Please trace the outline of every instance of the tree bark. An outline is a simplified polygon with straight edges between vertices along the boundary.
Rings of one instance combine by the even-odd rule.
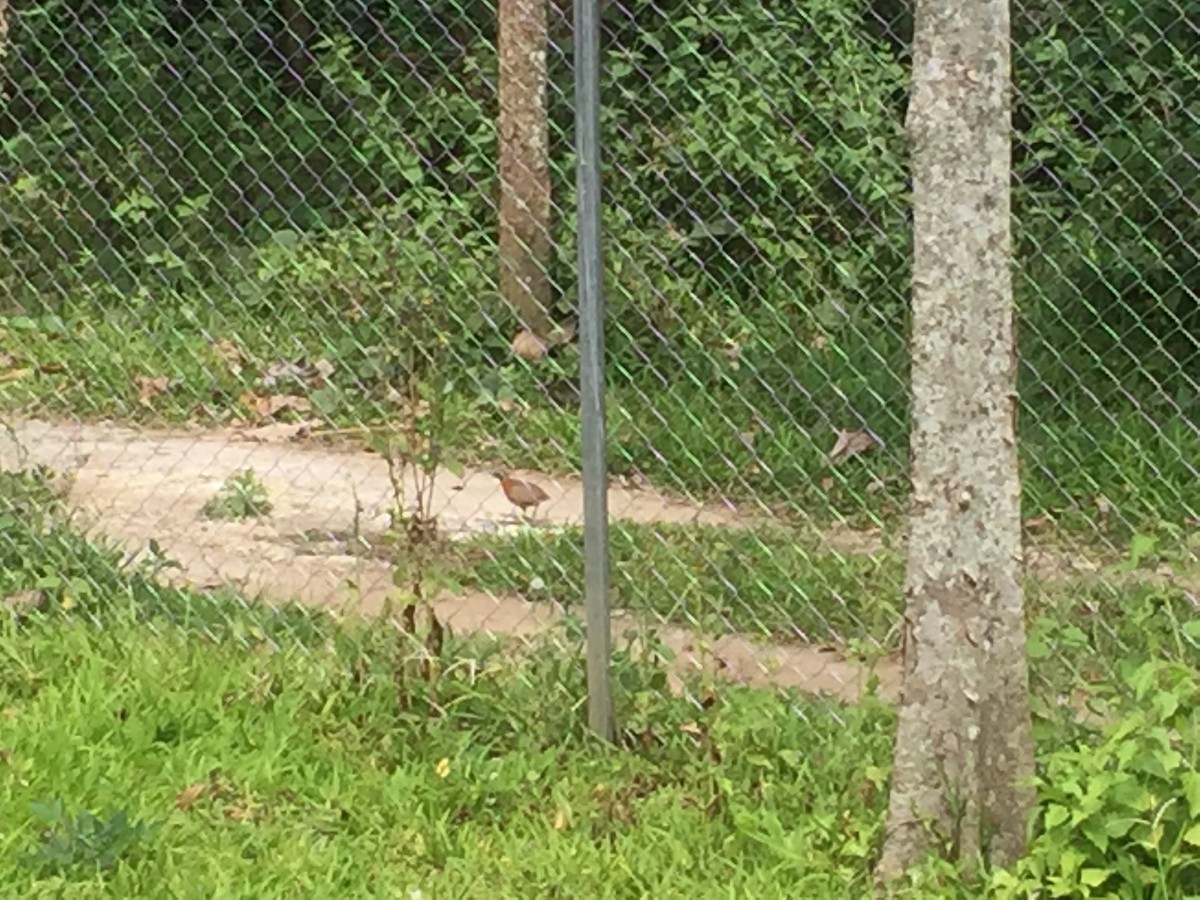
[[[1016,443],[1016,365],[1010,229],[1011,91],[1008,0],[917,0],[908,128],[912,144],[914,231],[911,476],[913,488],[905,592],[904,679],[885,844],[876,872],[882,881],[897,876],[935,851],[960,861],[969,872],[982,857],[1004,866],[1024,853],[1026,821],[1033,808],[1033,755],[1022,595],[1020,489]]]
[[[552,246],[550,233],[551,195],[548,142],[547,85],[547,0],[498,0],[500,209],[499,216],[500,292],[521,317],[523,326],[541,337],[549,333],[552,292],[549,269]]]

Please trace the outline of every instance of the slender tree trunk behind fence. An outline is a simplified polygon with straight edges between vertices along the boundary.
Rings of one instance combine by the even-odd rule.
[[[552,300],[552,286],[548,272],[551,253],[551,185],[549,164],[547,96],[547,0],[498,0],[500,210],[499,215],[500,292],[520,316],[525,327],[544,338],[549,332],[549,310]]]

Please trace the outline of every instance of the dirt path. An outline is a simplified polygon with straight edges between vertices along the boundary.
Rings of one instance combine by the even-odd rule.
[[[303,548],[295,536],[315,531],[376,533],[384,529],[394,499],[385,461],[375,454],[290,441],[277,431],[143,431],[115,425],[16,421],[9,435],[0,430],[0,469],[42,464],[73,478],[71,500],[96,530],[136,550],[153,538],[182,568],[182,579],[196,586],[234,585],[245,592],[279,602],[295,599],[313,605],[348,608],[367,614],[378,610],[392,588],[390,567],[382,561]],[[859,697],[867,675],[860,666],[822,648],[790,644],[765,644],[730,635],[702,644],[698,636],[678,626],[658,626],[658,637],[677,654],[676,671],[698,669],[741,682],[790,686],[851,701]],[[489,473],[475,471],[458,478],[446,471],[438,476],[432,509],[450,536],[500,531],[511,526],[512,510]],[[552,608],[517,598],[472,594],[440,597],[437,602],[439,616],[457,630],[519,635],[551,627],[557,616]],[[608,496],[613,519],[641,522],[696,523],[734,527],[743,524],[733,510],[685,504],[650,491],[613,486]],[[208,521],[199,512],[232,473],[251,467],[266,486],[274,508],[268,519],[231,523]],[[582,492],[579,482],[536,475],[552,498],[539,510],[539,524],[550,527],[578,524],[582,519]],[[896,698],[899,663],[887,659],[876,667],[882,697]],[[872,542],[848,534],[834,543],[869,551]],[[614,618],[615,635],[637,623],[622,615]]]

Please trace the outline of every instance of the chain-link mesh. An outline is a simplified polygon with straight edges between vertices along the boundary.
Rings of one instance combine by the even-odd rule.
[[[570,7],[526,3],[144,3],[29,3],[10,13],[0,111],[0,392],[13,450],[0,584],[11,605],[66,606],[102,618],[120,599],[219,634],[319,646],[336,618],[381,614],[415,639],[399,664],[389,642],[371,646],[418,681],[474,658],[461,641],[483,631],[525,640],[541,634],[576,659],[583,592]],[[634,3],[604,3],[603,148],[612,593],[618,648],[635,632],[694,698],[719,681],[743,681],[854,701],[873,675],[884,698],[896,697],[904,556],[910,218],[904,121],[912,20],[909,4]],[[1124,657],[1194,657],[1200,589],[1200,352],[1197,73],[1189,52],[1195,29],[1179,2],[1071,3],[1014,8],[1014,194],[1027,587],[1034,671],[1057,698],[1081,678],[1108,678]],[[71,475],[72,502],[90,517],[67,526],[44,514],[37,463]],[[128,551],[151,549],[143,568],[74,535],[84,524]],[[572,664],[560,700],[582,703],[582,677]],[[513,302],[546,318],[527,332]],[[499,34],[517,69],[502,73]]]

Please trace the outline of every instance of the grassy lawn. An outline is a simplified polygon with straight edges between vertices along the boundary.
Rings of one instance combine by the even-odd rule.
[[[134,897],[467,896],[863,897],[883,826],[894,714],[877,701],[847,707],[730,685],[709,696],[708,708],[667,695],[654,660],[617,657],[622,746],[597,745],[584,731],[582,662],[578,652],[564,654],[561,636],[516,657],[487,642],[467,641],[445,648],[442,675],[432,683],[396,675],[412,669],[394,632],[364,623],[337,624],[296,610],[324,635],[280,645],[262,635],[285,630],[234,604],[224,607],[227,634],[217,640],[159,617],[108,611],[103,630],[79,616],[32,617],[1,628],[4,775],[0,781],[0,877],[23,896]],[[1049,709],[1039,723],[1042,755],[1049,760],[1087,734]],[[970,897],[982,894],[933,866],[922,883],[896,896]]]
[[[894,714],[879,702],[848,708],[730,685],[705,706],[669,696],[659,660],[617,652],[614,672],[619,691],[621,747],[605,747],[586,736],[581,699],[586,695],[578,639],[556,634],[516,655],[489,640],[463,638],[444,647],[437,678],[421,680],[406,637],[383,625],[292,607],[280,609],[162,587],[151,564],[128,566],[114,548],[79,535],[45,473],[4,474],[0,499],[0,596],[41,601],[38,612],[6,615],[0,631],[3,774],[0,796],[0,878],[29,896],[196,897],[420,896],[793,896],[797,890],[830,898],[866,879],[880,828]]]
[[[448,653],[448,672],[431,688],[421,683],[399,708],[388,646],[379,633],[338,631],[313,651],[205,640],[181,630],[111,619],[102,631],[79,619],[4,630],[5,773],[0,798],[0,877],[26,895],[143,897],[403,896],[417,888],[426,896],[795,896],[833,896],[864,881],[880,825],[892,716],[880,706],[836,710],[751,690],[729,688],[708,711],[662,696],[649,668],[627,660],[618,676],[639,700],[625,708],[629,747],[609,750],[586,739],[581,723],[579,662],[550,647],[516,663],[484,648],[459,646]],[[46,808],[61,801],[67,821],[88,810],[104,821],[126,816],[92,846],[60,823],[61,846],[54,853],[41,837]],[[116,858],[105,872],[89,866],[107,850]],[[153,830],[132,842],[137,821]]]

